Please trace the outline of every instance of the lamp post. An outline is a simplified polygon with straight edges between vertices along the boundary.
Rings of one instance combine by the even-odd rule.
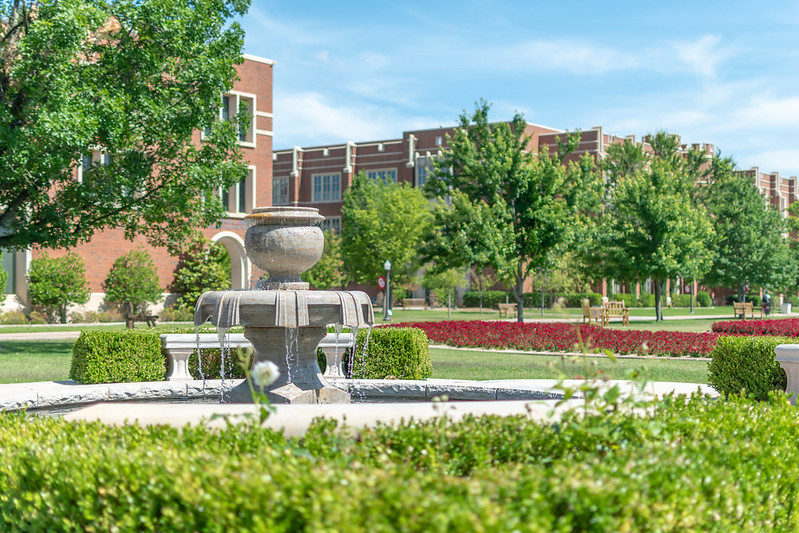
[[[386,272],[386,284],[384,298],[384,321],[390,321],[390,274],[391,264],[389,260],[386,260],[383,266]]]

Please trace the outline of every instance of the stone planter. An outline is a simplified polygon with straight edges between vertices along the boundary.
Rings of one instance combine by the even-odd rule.
[[[787,381],[786,392],[792,394],[791,403],[796,405],[797,396],[799,396],[799,345],[789,344],[782,344],[775,347],[776,360],[787,374]]]

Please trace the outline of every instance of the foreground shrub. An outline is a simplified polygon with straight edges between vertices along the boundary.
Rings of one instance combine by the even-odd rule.
[[[742,337],[722,337],[718,339],[708,369],[708,384],[725,396],[735,394],[751,395],[758,400],[765,400],[773,390],[785,391],[787,380],[785,372],[775,360],[774,350],[777,345],[789,342],[795,342],[795,339],[775,337]]]
[[[775,336],[794,337],[799,336],[799,319],[775,319],[773,320],[735,320],[715,322],[712,326],[712,331],[719,333],[729,333],[745,335],[762,336]]]
[[[465,321],[443,321],[405,323],[400,326],[421,328],[432,343],[461,347],[566,352],[582,351],[585,347],[591,350],[609,350],[618,354],[628,354],[703,357],[708,357],[720,334],[683,332],[624,330],[609,329],[583,324],[559,323],[536,323]]]
[[[106,383],[151,381],[164,380],[166,371],[166,362],[162,354],[158,333],[147,331],[129,330],[125,331],[83,331],[73,346],[73,353],[69,378],[82,383]]]
[[[663,402],[646,417],[610,413],[600,416],[567,416],[559,422],[534,423],[523,417],[469,417],[459,422],[434,421],[352,431],[339,429],[334,421],[317,421],[303,439],[288,439],[278,433],[242,424],[215,431],[199,427],[107,427],[98,423],[72,423],[46,418],[0,415],[0,530],[9,531],[438,531],[791,531],[799,526],[794,504],[799,498],[799,449],[796,445],[797,411],[780,395],[769,402],[692,400]]]

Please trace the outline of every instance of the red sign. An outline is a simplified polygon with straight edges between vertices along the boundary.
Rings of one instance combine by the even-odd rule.
[[[379,289],[383,290],[386,286],[386,280],[385,276],[379,276],[377,280],[377,284]]]

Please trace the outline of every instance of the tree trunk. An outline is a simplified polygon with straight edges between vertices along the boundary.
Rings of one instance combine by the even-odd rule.
[[[517,321],[523,324],[524,318],[523,282],[517,278],[517,281],[513,288],[514,292],[517,302]]]
[[[658,279],[653,279],[654,284],[655,298],[656,323],[663,320],[662,311],[661,294],[662,296],[663,282]]]
[[[746,298],[745,283],[741,283],[739,287],[739,297],[738,301],[742,303],[746,301]]]

